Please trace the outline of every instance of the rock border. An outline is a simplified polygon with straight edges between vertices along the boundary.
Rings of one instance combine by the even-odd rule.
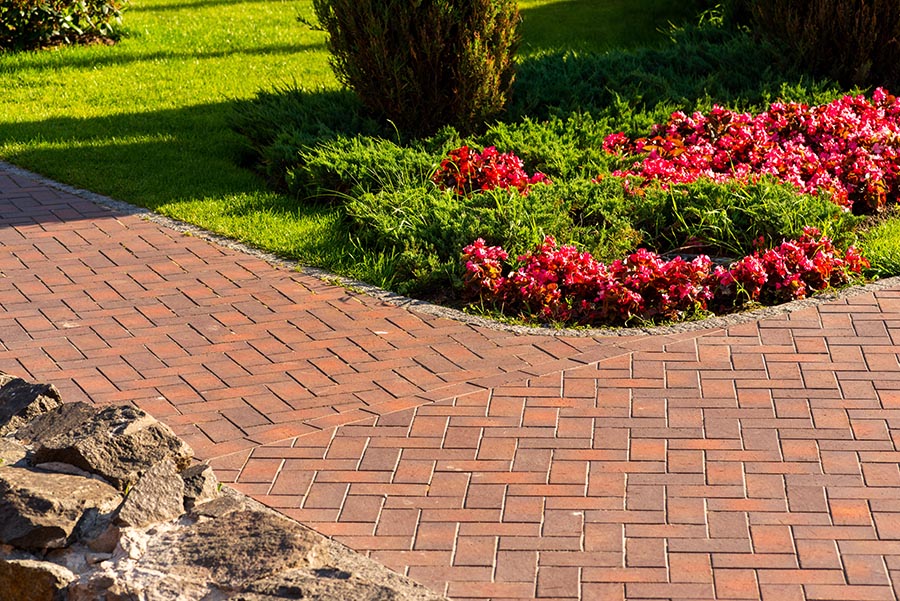
[[[811,298],[706,319],[652,327],[564,328],[507,324],[487,318],[471,315],[465,312],[397,294],[367,283],[334,274],[323,269],[304,265],[298,261],[285,258],[188,223],[161,215],[144,208],[100,194],[59,182],[4,161],[0,161],[0,168],[19,176],[31,179],[38,183],[92,202],[113,211],[142,218],[172,230],[204,240],[263,260],[275,267],[290,269],[355,292],[359,292],[395,306],[424,314],[448,319],[488,329],[523,335],[537,335],[567,337],[623,337],[649,335],[667,335],[727,328],[731,326],[787,314],[807,308],[888,288],[900,286],[900,276],[882,279],[867,284],[851,286],[837,291],[818,294]]]

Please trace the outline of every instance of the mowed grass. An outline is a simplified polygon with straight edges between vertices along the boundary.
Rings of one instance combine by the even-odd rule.
[[[372,280],[381,259],[361,254],[341,226],[339,214],[333,209],[301,206],[291,198],[271,192],[256,174],[239,166],[241,139],[228,128],[233,106],[250,98],[257,92],[295,83],[308,88],[338,86],[328,66],[323,34],[297,23],[297,16],[312,17],[310,0],[132,0],[124,14],[125,35],[118,44],[0,55],[0,158],[66,183],[112,196],[341,274]],[[662,42],[667,21],[688,17],[681,3],[658,0],[524,0],[520,5],[525,19],[523,54],[563,47],[585,50],[601,50]]]

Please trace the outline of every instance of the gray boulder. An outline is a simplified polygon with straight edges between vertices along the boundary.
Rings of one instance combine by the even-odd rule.
[[[84,402],[77,402],[73,403],[65,403],[35,417],[17,430],[14,434],[16,438],[30,445],[39,446],[45,441],[70,432],[76,432],[84,429],[86,423],[98,413],[97,409]]]
[[[93,509],[100,513],[112,513],[121,500],[118,492],[107,484],[96,479],[15,467],[0,469],[0,543],[9,544],[25,550],[37,551],[65,547],[70,541],[73,533],[86,512]]]
[[[0,598],[12,601],[62,601],[65,597],[65,588],[75,579],[75,575],[68,569],[56,564],[42,561],[23,559],[0,559]]]
[[[29,420],[62,404],[59,392],[54,385],[46,384],[31,384],[17,377],[0,373],[0,437],[17,429]]]
[[[219,497],[219,483],[211,467],[205,464],[199,464],[190,467],[181,472],[181,477],[184,483],[184,504],[186,509],[191,510],[197,505],[201,504]]]
[[[172,459],[164,459],[147,470],[130,490],[119,511],[116,521],[118,525],[126,527],[143,527],[152,524],[171,520],[182,515],[184,511],[184,502],[185,486]]]
[[[189,446],[181,440],[166,426],[139,409],[127,405],[103,409],[79,431],[69,431],[42,442],[33,455],[33,463],[60,462],[72,464],[91,473],[100,475],[122,491],[136,483],[141,474],[160,461],[171,459],[179,470],[187,468],[190,464],[193,453]]]
[[[290,572],[255,582],[248,586],[245,592],[232,597],[231,601],[271,601],[287,599],[317,601],[398,601],[403,598],[394,590],[379,584],[358,579],[346,572],[338,570],[319,570],[311,573],[299,571]]]
[[[214,520],[205,520],[194,524],[171,540],[164,536],[155,539],[148,544],[146,553],[141,561],[142,567],[163,571],[168,569],[203,570],[211,582],[226,590],[240,590],[244,584],[299,566],[322,567],[329,558],[322,539],[310,530],[294,522],[267,512],[238,511]]]
[[[105,562],[101,571],[84,575],[69,587],[69,601],[127,600],[132,601],[207,601],[231,598],[235,593],[246,590],[248,584],[293,568],[319,569],[327,558],[327,540],[294,522],[267,512],[239,510],[217,519],[208,519],[188,525],[176,522],[164,524],[146,533],[136,530],[123,531],[117,561]]]

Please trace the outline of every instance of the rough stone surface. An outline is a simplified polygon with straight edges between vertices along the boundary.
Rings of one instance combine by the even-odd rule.
[[[129,491],[116,519],[117,524],[126,527],[142,527],[176,518],[184,514],[185,483],[179,476],[175,463],[169,458],[156,464],[146,471]]]
[[[89,478],[99,479],[97,477],[86,471],[70,464],[58,462],[45,462],[33,467],[36,469],[47,472],[67,474]]]
[[[328,559],[322,540],[310,530],[294,522],[270,513],[242,510],[217,519],[197,522],[179,534],[177,538],[161,537],[150,543],[142,563],[147,567],[162,571],[173,568],[193,571],[199,568],[206,572],[210,580],[227,590],[238,590],[246,583],[301,565],[316,568],[323,566]]]
[[[69,601],[217,601],[221,600],[270,601],[277,599],[303,599],[319,601],[447,601],[443,597],[328,539],[264,507],[255,501],[226,489],[221,497],[197,508],[213,507],[220,516],[213,518],[200,517],[196,512],[180,520],[161,524],[148,530],[124,529],[120,543],[112,559],[101,563],[97,569],[85,573],[69,587]]]
[[[325,539],[294,522],[273,514],[245,509],[218,519],[186,524],[165,524],[145,534],[129,529],[121,540],[116,561],[104,563],[101,570],[82,578],[71,587],[70,600],[75,601],[110,599],[204,601],[229,598],[233,593],[243,591],[248,584],[295,567],[319,568],[327,558]]]
[[[16,464],[22,460],[27,456],[27,449],[21,444],[9,438],[0,438],[0,467]]]
[[[84,530],[80,537],[91,551],[99,553],[111,554],[116,548],[121,535],[121,531],[118,526],[104,520],[103,522],[96,521]]]
[[[31,419],[60,405],[61,401],[59,393],[55,386],[48,384],[31,384],[19,378],[5,374],[0,374],[0,437],[15,430]]]
[[[290,572],[256,582],[247,587],[247,592],[232,597],[232,601],[273,601],[277,599],[288,599],[326,601],[398,601],[400,598],[397,591],[382,585],[358,579],[349,573],[338,570],[319,570],[312,573],[304,572]]]
[[[100,412],[81,430],[64,433],[43,442],[34,453],[33,463],[57,461],[71,464],[92,473],[100,475],[122,490],[136,483],[140,475],[156,463],[165,459],[172,459],[180,470],[190,466],[192,450],[168,428],[141,410],[128,406],[108,407]]]
[[[184,482],[184,502],[185,508],[189,510],[198,505],[211,500],[217,498],[219,494],[219,488],[218,481],[210,466],[203,464],[198,464],[188,468],[181,473],[181,477]]]
[[[56,564],[44,561],[0,558],[0,599],[12,601],[62,601],[65,597],[65,589],[76,577],[70,570]]]
[[[85,512],[94,509],[99,513],[111,513],[120,503],[120,495],[114,488],[99,480],[64,474],[51,473],[18,467],[0,468],[0,542],[28,550],[43,550],[67,546],[75,529]]]
[[[85,426],[98,412],[94,407],[82,402],[65,403],[43,414],[37,416],[29,422],[18,429],[14,434],[16,438],[30,445],[39,446],[45,441],[69,432],[76,432],[82,430]]]
[[[245,505],[240,497],[231,494],[227,494],[207,502],[201,504],[197,504],[192,510],[190,515],[194,518],[206,517],[209,518],[218,518],[240,510],[244,509]]]

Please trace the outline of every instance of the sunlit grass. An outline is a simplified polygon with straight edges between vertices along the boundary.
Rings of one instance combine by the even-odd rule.
[[[900,274],[900,220],[896,216],[879,224],[868,231],[862,236],[860,247],[862,254],[871,260],[873,275],[884,277]]]

